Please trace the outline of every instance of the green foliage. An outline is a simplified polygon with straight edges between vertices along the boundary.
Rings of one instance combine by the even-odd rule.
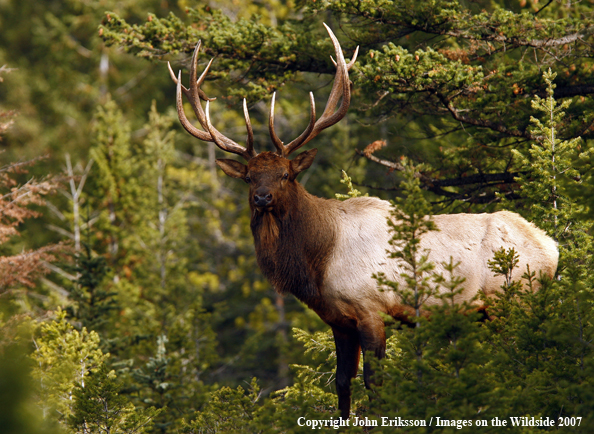
[[[535,98],[533,105],[543,116],[543,121],[533,119],[539,140],[532,145],[528,154],[516,153],[524,165],[526,174],[522,176],[522,190],[530,206],[526,211],[537,223],[559,242],[560,260],[558,271],[559,279],[553,282],[539,282],[540,290],[534,294],[531,287],[518,303],[515,299],[507,300],[507,310],[513,310],[520,319],[511,327],[510,335],[500,334],[501,338],[510,341],[519,334],[525,337],[516,346],[507,346],[511,358],[522,361],[518,376],[522,377],[537,390],[550,390],[546,397],[537,396],[533,399],[543,400],[550,414],[554,412],[553,408],[563,407],[568,414],[580,410],[582,391],[590,386],[586,374],[591,368],[592,353],[585,342],[591,342],[592,294],[591,266],[592,254],[591,217],[584,212],[585,205],[581,197],[576,197],[576,192],[584,191],[582,180],[584,169],[582,162],[589,159],[590,149],[582,149],[582,143],[579,138],[564,140],[560,128],[569,102],[558,103],[554,97],[555,75],[550,70],[542,75],[547,84],[547,99]],[[571,384],[572,394],[556,385]],[[531,286],[534,278],[528,269],[524,278],[528,278]]]
[[[404,160],[404,179],[401,184],[403,195],[394,202],[388,225],[393,234],[389,243],[392,247],[388,257],[398,259],[402,269],[400,275],[405,285],[389,280],[382,274],[376,276],[379,286],[396,291],[401,299],[404,305],[410,307],[417,319],[420,317],[420,310],[426,300],[434,294],[433,275],[434,264],[428,260],[429,251],[420,249],[420,243],[422,235],[437,228],[430,216],[431,206],[424,196],[418,179],[416,175],[421,167],[416,167]]]
[[[385,290],[395,290],[413,314],[416,327],[397,329],[393,331],[396,338],[397,356],[382,363],[383,383],[378,389],[379,400],[371,400],[370,411],[378,417],[399,417],[403,419],[426,420],[447,415],[447,419],[475,421],[481,409],[496,405],[501,396],[500,392],[489,384],[488,380],[493,374],[489,372],[486,363],[489,359],[488,349],[480,343],[486,338],[484,330],[477,322],[478,314],[472,313],[472,307],[466,302],[460,305],[455,298],[462,293],[464,280],[455,274],[458,264],[451,262],[441,264],[448,275],[437,275],[434,271],[434,264],[428,260],[429,252],[420,250],[420,239],[423,234],[437,229],[431,217],[431,206],[425,198],[418,179],[419,168],[404,161],[403,197],[395,202],[390,224],[393,234],[391,244],[395,247],[388,256],[399,259],[403,270],[400,274],[401,282],[390,281],[384,276],[378,276],[378,283]],[[426,308],[423,304],[430,296],[442,299],[442,304]],[[430,319],[420,314],[421,307],[430,311]],[[410,432],[426,432],[426,428],[412,428]]]
[[[570,191],[580,183],[581,173],[575,166],[578,159],[587,159],[591,153],[589,149],[580,152],[581,146],[580,136],[564,141],[560,128],[565,116],[565,110],[571,105],[571,100],[566,100],[561,103],[557,102],[554,96],[556,74],[549,70],[543,73],[543,78],[547,85],[547,99],[536,96],[532,103],[532,108],[543,116],[543,121],[531,116],[533,133],[537,138],[537,142],[532,144],[528,152],[513,151],[514,155],[523,167],[528,169],[519,176],[518,180],[522,186],[522,194],[529,203],[531,217],[556,240],[564,244],[573,242],[567,236],[567,227],[576,224],[576,218],[584,211],[584,206],[570,197]],[[585,247],[586,237],[578,243]],[[574,236],[581,232],[571,231]],[[583,227],[581,231],[587,231],[587,227]]]
[[[353,186],[352,179],[346,172],[347,171],[342,170],[342,178],[340,182],[347,185],[348,191],[346,195],[345,194],[335,193],[335,197],[340,200],[344,200],[348,199],[352,197],[368,196],[368,194],[363,195],[360,191]]]
[[[416,328],[395,330],[400,356],[382,363],[384,383],[378,390],[380,400],[371,402],[370,409],[375,415],[427,420],[431,418],[465,421],[473,425],[487,421],[486,432],[501,432],[501,427],[492,426],[491,419],[512,417],[516,414],[537,415],[555,420],[559,415],[576,416],[583,407],[580,398],[590,382],[584,375],[591,369],[591,348],[585,350],[584,343],[590,342],[590,323],[592,291],[575,288],[583,260],[568,267],[575,271],[560,281],[536,277],[529,267],[518,282],[511,277],[519,259],[515,251],[500,249],[488,263],[494,274],[503,276],[502,290],[491,300],[485,300],[491,320],[483,325],[477,322],[478,316],[469,304],[459,304],[454,301],[463,288],[463,281],[455,275],[456,263],[442,264],[450,276],[434,276],[431,265],[418,249],[418,232],[428,230],[423,223],[423,212],[430,211],[414,176],[417,171],[405,164],[404,199],[398,205],[399,219],[394,226],[393,242],[403,251],[397,255],[409,269],[408,274],[401,273],[406,283],[390,282],[379,276],[378,283],[403,294],[402,298],[417,301],[421,298],[413,296],[419,292],[436,295],[434,284],[444,289],[439,297],[444,303],[430,308],[431,315],[429,319],[416,316]],[[524,182],[533,197],[546,191],[550,184],[535,181],[535,176]],[[531,167],[531,173],[543,176],[548,172],[539,167]],[[586,431],[592,422],[588,415],[578,433]],[[580,226],[566,229],[566,237],[571,238],[573,230],[582,231]],[[572,383],[574,394],[560,385]],[[549,157],[533,159],[542,163]],[[571,246],[561,246],[563,258],[564,251]],[[424,427],[411,432],[426,432]]]
[[[31,339],[31,334],[35,328],[33,321],[29,318],[20,317],[5,321],[0,317],[0,330],[2,338],[0,340],[0,425],[3,433],[12,434],[30,433],[35,434],[54,434],[59,432],[55,419],[44,419],[42,413],[37,405],[36,382],[32,377],[33,362],[29,355],[30,350],[27,344]]]
[[[130,403],[126,397],[120,394],[121,386],[118,382],[114,371],[110,371],[104,363],[95,372],[91,373],[84,384],[79,383],[73,393],[74,401],[73,414],[69,416],[68,423],[74,433],[87,434],[112,433],[117,434],[142,434],[152,425],[152,420],[159,412],[152,408],[145,410],[138,410]]]
[[[81,326],[97,332],[103,331],[109,319],[112,310],[117,309],[114,298],[114,294],[104,282],[108,272],[107,261],[103,256],[93,256],[90,247],[85,244],[83,253],[77,253],[74,260],[75,264],[69,268],[78,278],[72,287],[71,294],[72,305],[65,308],[71,318],[78,322]]]
[[[98,23],[106,10],[115,9],[123,16],[133,21],[146,18],[147,11],[162,14],[171,9],[180,12],[174,3],[166,7],[161,1],[139,0],[84,2],[73,0],[59,1],[51,0],[40,2],[27,0],[20,2],[2,2],[0,8],[3,30],[0,36],[0,65],[7,65],[19,71],[7,78],[7,89],[3,91],[0,99],[3,106],[18,110],[21,114],[4,140],[12,146],[3,158],[15,161],[23,157],[51,154],[50,162],[42,169],[57,168],[63,152],[68,152],[77,159],[87,157],[92,117],[97,105],[105,102],[107,93],[111,92],[118,101],[129,107],[139,103],[140,113],[144,113],[150,105],[151,100],[160,96],[153,93],[167,78],[156,75],[139,60],[105,47],[97,31]]]
[[[140,56],[161,58],[166,55],[172,55],[192,51],[197,41],[201,40],[205,49],[201,57],[208,56],[223,55],[211,71],[211,76],[228,80],[235,78],[231,71],[244,69],[250,79],[249,83],[236,89],[230,89],[232,95],[246,97],[250,102],[254,102],[269,94],[271,90],[279,88],[285,81],[294,79],[294,70],[304,66],[305,57],[296,55],[297,51],[311,54],[322,46],[328,48],[327,53],[332,53],[331,43],[326,38],[318,41],[302,33],[302,27],[295,28],[290,21],[281,23],[280,28],[269,27],[253,19],[241,18],[235,22],[219,10],[204,6],[187,9],[188,18],[198,25],[189,27],[178,17],[171,14],[164,18],[152,16],[143,25],[131,25],[116,13],[108,12],[101,28],[103,37],[109,45],[116,44],[124,46],[127,50]],[[260,62],[253,64],[255,52],[262,59],[275,59],[275,62],[268,66]],[[328,72],[333,69],[327,55],[326,60],[320,63]],[[285,68],[286,63],[291,64],[292,68]],[[247,68],[250,63],[256,68]]]
[[[185,393],[180,393],[174,389],[183,387],[178,378],[171,374],[172,369],[169,365],[172,359],[167,356],[166,344],[168,342],[166,337],[164,335],[157,337],[157,351],[154,357],[150,357],[148,362],[141,368],[136,369],[131,373],[140,388],[140,395],[142,401],[145,406],[153,406],[162,413],[167,411],[170,415],[162,415],[156,418],[154,422],[155,430],[162,432],[169,432],[173,427],[173,421],[178,418]]]
[[[583,324],[590,322],[592,311],[584,306],[591,303],[591,295],[581,294],[574,285],[548,279],[536,280],[529,270],[523,276],[525,286],[516,281],[503,283],[503,292],[499,294],[491,309],[495,319],[485,325],[489,330],[487,337],[489,344],[498,349],[494,369],[498,373],[500,385],[511,392],[507,398],[508,413],[519,412],[526,414],[537,414],[554,418],[560,415],[582,416],[585,420],[578,432],[587,432],[592,423],[590,410],[582,415],[584,391],[591,387],[587,372],[591,369],[592,357],[591,349],[586,349],[583,344],[592,338],[590,329]],[[513,256],[503,254],[494,259],[494,264],[501,269],[511,269],[513,265]],[[567,389],[562,385],[573,385]]]
[[[131,200],[135,197],[140,197],[135,171],[136,167],[132,163],[132,147],[130,141],[130,126],[125,120],[122,112],[113,100],[108,100],[105,105],[98,108],[95,119],[94,135],[95,139],[94,145],[90,150],[90,156],[96,163],[97,175],[90,178],[91,187],[95,192],[98,203],[94,204],[97,209],[101,210],[94,228],[107,245],[109,255],[108,260],[110,265],[116,264],[121,257],[121,244],[124,237],[123,226],[134,214],[136,203]]]
[[[83,328],[80,332],[72,327],[66,320],[66,313],[59,309],[54,320],[41,326],[38,337],[34,339],[36,350],[32,356],[36,364],[31,375],[39,382],[39,405],[48,417],[55,418],[64,423],[73,411],[71,397],[76,384],[84,384],[87,377],[92,371],[97,369],[105,364],[108,355],[102,353],[99,347],[99,337],[96,332]]]
[[[507,292],[511,291],[513,282],[512,277],[513,270],[517,265],[519,261],[519,256],[513,248],[506,250],[502,247],[494,253],[494,256],[492,260],[488,260],[489,269],[492,271],[494,275],[499,275],[503,276],[505,280],[502,288]]]
[[[253,420],[258,408],[258,402],[261,392],[256,380],[254,377],[249,385],[247,393],[243,387],[239,386],[235,389],[227,387],[222,387],[212,394],[208,403],[195,420],[188,424],[184,432],[191,433],[191,434],[204,432],[209,433],[238,433],[247,431],[256,433],[262,431],[254,427]]]
[[[445,290],[440,296],[444,302],[440,305],[430,308],[431,314],[430,321],[423,317],[417,319],[417,327],[394,330],[399,356],[382,362],[383,374],[383,384],[378,389],[379,399],[371,401],[371,412],[379,417],[399,417],[403,419],[424,420],[439,417],[443,419],[467,421],[473,423],[477,420],[501,415],[502,389],[495,386],[496,380],[490,366],[489,347],[484,345],[485,329],[477,322],[478,314],[471,313],[471,307],[467,303],[459,304],[454,300],[463,289],[463,282],[455,275],[456,263],[443,264],[449,276],[440,276],[438,280]],[[426,428],[407,428],[412,432],[426,432]],[[498,432],[494,429],[486,432]]]
[[[298,328],[293,328],[294,339],[306,348],[304,354],[308,356],[307,364],[292,364],[291,368],[294,373],[295,384],[279,391],[272,400],[279,408],[277,413],[282,413],[282,407],[308,409],[317,412],[317,418],[328,418],[334,416],[337,412],[337,402],[334,383],[336,360],[336,354],[332,332],[330,331],[310,333]],[[352,399],[355,407],[366,404],[367,398],[361,375],[352,380]],[[312,418],[316,413],[308,415],[298,414],[307,418]],[[290,424],[284,428],[289,429]],[[359,368],[362,369],[362,362]]]

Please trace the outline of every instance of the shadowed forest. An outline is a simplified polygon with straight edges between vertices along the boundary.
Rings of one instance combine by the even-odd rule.
[[[448,420],[452,425],[402,427],[409,433],[501,432],[528,433],[547,431],[590,433],[594,430],[594,280],[593,276],[594,140],[594,0],[435,0],[424,2],[405,0],[118,0],[0,0],[0,432],[8,434],[193,433],[310,433],[303,420],[338,420],[335,386],[336,353],[330,328],[294,297],[278,295],[257,268],[246,184],[228,177],[215,165],[215,158],[232,158],[216,146],[190,136],[180,125],[175,105],[176,89],[166,63],[186,82],[195,43],[203,41],[198,61],[199,74],[214,59],[202,88],[209,97],[211,123],[226,136],[244,145],[246,132],[241,100],[246,99],[258,152],[274,149],[268,130],[270,100],[276,91],[275,129],[285,144],[300,135],[309,121],[309,91],[314,92],[317,112],[322,113],[335,77],[334,50],[322,23],[334,30],[348,63],[358,45],[360,54],[349,72],[353,92],[347,116],[303,147],[319,149],[313,165],[298,178],[312,195],[342,200],[366,194],[394,201],[393,250],[385,254],[402,262],[403,286],[376,275],[380,291],[396,291],[411,308],[441,287],[443,304],[408,328],[386,317],[387,357],[374,363],[382,384],[369,391],[364,388],[361,368],[353,381],[352,418],[380,420],[380,427],[341,427],[344,432],[393,432],[394,427],[381,427],[381,417],[413,421]],[[487,264],[501,282],[501,294],[487,302],[490,321],[455,299],[464,288],[453,262],[445,265],[448,275],[437,274],[416,240],[431,227],[431,215],[512,210],[538,226],[558,243],[560,256],[557,274],[552,280],[518,268],[518,252],[502,249]],[[555,421],[554,426],[513,425],[521,417]],[[190,104],[184,110],[196,125]]]

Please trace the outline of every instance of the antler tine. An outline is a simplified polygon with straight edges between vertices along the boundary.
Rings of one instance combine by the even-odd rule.
[[[256,155],[256,154],[253,148],[253,134],[251,131],[251,122],[247,125],[249,138],[250,132],[252,136],[252,142],[250,146],[248,138],[248,149],[240,145],[223,135],[215,128],[211,124],[209,111],[210,101],[206,101],[205,123],[203,126],[210,134],[212,136],[212,140],[218,147],[224,151],[236,154],[242,156],[247,162]]]
[[[323,129],[334,124],[344,117],[349,106],[350,102],[350,83],[348,77],[348,69],[339,42],[329,27],[324,23],[335,48],[336,54],[337,71],[335,80],[327,103],[325,109],[320,118],[317,122],[314,133],[317,135]],[[342,96],[342,104],[335,113],[336,105]],[[312,135],[310,139],[316,136]]]
[[[337,69],[334,81],[330,95],[324,111],[319,119],[314,122],[315,118],[315,108],[313,102],[313,95],[309,95],[312,103],[312,110],[313,118],[305,131],[297,138],[282,148],[282,155],[287,156],[317,136],[321,131],[338,122],[346,115],[350,102],[351,92],[348,71],[355,61],[358,53],[358,46],[355,52],[353,58],[347,65],[338,40],[330,28],[324,22],[324,25],[332,41],[335,51],[337,60],[332,59]],[[342,97],[342,101],[340,107],[336,110],[338,103]]]
[[[270,109],[269,122],[269,132],[274,145],[277,150],[278,155],[284,156],[284,152],[285,148],[283,143],[277,135],[274,128],[274,122],[275,100],[276,92],[274,92],[272,96]]]
[[[202,42],[198,42],[193,53],[190,69],[190,84],[188,88],[184,87],[181,83],[181,70],[176,78],[168,62],[169,73],[177,86],[176,93],[176,105],[180,121],[185,129],[192,135],[201,140],[213,142],[222,150],[242,156],[244,159],[249,160],[258,154],[253,149],[253,131],[247,110],[247,106],[244,100],[244,115],[248,132],[247,149],[222,134],[215,128],[211,125],[209,114],[209,104],[213,99],[208,98],[200,88],[205,79],[213,60],[212,58],[199,78],[197,78],[197,63],[199,50]],[[205,131],[200,130],[193,125],[186,117],[183,107],[182,92],[185,94],[197,117],[200,124]],[[199,99],[206,100],[206,112],[205,114]]]
[[[206,96],[202,89],[198,88],[199,95],[201,100],[208,101],[212,101],[217,99],[215,98],[210,98]],[[169,62],[167,62],[168,69],[171,77],[175,84],[177,84],[178,80],[173,71]],[[195,61],[195,55],[199,50],[201,45],[201,41],[199,41],[195,49],[192,59],[193,65]],[[190,97],[189,89],[182,85],[182,90],[187,97]],[[210,65],[214,59],[211,59],[205,70],[205,74],[209,69]]]
[[[246,124],[247,133],[246,148],[247,153],[252,157],[257,155],[254,149],[254,136],[252,127],[247,106],[247,102],[245,98],[243,100],[243,105],[244,117]]]
[[[179,82],[178,77],[176,77],[174,72],[171,66],[169,61],[168,60],[167,64],[170,75],[171,78],[176,85],[178,85]],[[189,91],[188,90],[185,86],[181,85],[181,87],[184,92],[184,93]]]
[[[191,75],[190,79],[190,83],[196,83],[196,86],[191,86],[190,89],[195,88],[197,91],[200,98],[204,101],[212,101],[217,98],[208,98],[204,92],[201,88],[201,86],[209,70],[214,58],[210,60],[203,72],[198,79],[196,79],[197,73],[196,69],[197,67],[198,54],[201,47],[201,41],[199,41],[196,46],[192,56],[190,73]]]
[[[205,122],[207,131],[211,134],[214,143],[222,149],[225,150],[225,143],[222,143],[215,134],[213,134],[214,130],[215,130],[213,126],[212,125],[210,118],[210,111],[209,107],[210,105],[210,101],[206,101],[205,118]]]
[[[273,112],[274,108],[274,93],[271,106],[270,126],[269,124],[270,133],[280,156],[286,157],[294,150],[301,146],[310,135],[315,127],[316,121],[315,101],[313,92],[310,92],[310,120],[307,127],[299,137],[295,139],[286,146],[284,146],[282,142],[276,135],[273,124],[274,120]],[[277,146],[277,141],[278,139],[279,146]]]
[[[214,59],[211,59],[198,80],[197,75],[198,54],[201,47],[201,40],[196,45],[192,57],[190,67],[190,85],[186,95],[201,125],[205,129],[204,125],[206,121],[204,112],[200,103],[199,98],[208,102],[210,100],[201,89],[201,86],[204,81],[207,74]],[[202,94],[204,98],[201,97]]]
[[[347,64],[347,68],[349,71],[354,64],[357,58],[359,49],[359,46],[357,46],[354,53],[352,58],[350,62]]]
[[[357,46],[353,55],[353,57],[349,63],[347,65],[347,70],[350,70],[351,68],[354,64],[357,58],[359,49],[359,46]],[[332,56],[330,56],[334,66],[337,66],[337,63]]]
[[[178,114],[179,119],[183,127],[193,136],[201,140],[208,141],[213,141],[212,136],[208,133],[198,129],[188,120],[185,114],[183,107],[182,91],[183,89],[187,96],[189,90],[181,84],[181,69],[176,80],[177,85],[176,92],[176,106]]]

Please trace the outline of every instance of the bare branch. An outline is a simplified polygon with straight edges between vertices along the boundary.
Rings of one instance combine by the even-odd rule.
[[[493,192],[485,193],[487,189],[504,185],[512,185],[516,183],[516,178],[521,174],[517,172],[507,172],[484,174],[477,174],[468,176],[446,179],[439,179],[433,178],[423,173],[419,172],[415,175],[421,182],[422,188],[426,190],[447,198],[450,200],[459,200],[471,203],[489,203],[498,200]],[[357,154],[363,156],[371,161],[397,171],[404,171],[404,166],[399,163],[380,158],[368,153],[356,149]],[[464,191],[458,192],[445,190],[444,187],[471,187]],[[370,188],[378,189],[375,186]],[[508,191],[504,194],[510,194]]]

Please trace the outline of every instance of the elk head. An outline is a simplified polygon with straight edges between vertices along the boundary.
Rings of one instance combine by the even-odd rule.
[[[247,161],[247,165],[237,161],[228,159],[217,159],[215,163],[229,176],[243,180],[250,185],[250,206],[260,212],[273,210],[282,202],[282,198],[290,194],[290,190],[295,184],[295,177],[312,164],[317,151],[313,149],[302,153],[292,160],[287,158],[290,154],[304,145],[315,137],[324,129],[340,121],[346,114],[350,103],[351,89],[348,72],[356,60],[358,49],[356,49],[352,60],[347,64],[344,58],[339,42],[328,26],[324,24],[334,45],[336,57],[336,75],[330,95],[324,111],[320,118],[316,120],[314,95],[310,91],[310,122],[301,135],[286,145],[279,139],[274,129],[274,115],[275,93],[272,97],[269,122],[269,130],[276,152],[263,152],[259,154],[254,150],[254,137],[245,98],[242,104],[247,131],[246,147],[242,146],[220,133],[211,123],[209,113],[210,103],[213,99],[207,97],[201,88],[213,60],[211,59],[201,76],[197,77],[197,59],[201,43],[196,44],[191,63],[189,89],[181,85],[181,70],[176,77],[168,63],[170,76],[177,85],[177,112],[182,125],[191,135],[201,140],[214,143],[222,150],[242,156]],[[203,130],[196,128],[187,118],[183,108],[182,93],[186,95]],[[207,101],[204,111],[200,100]],[[341,103],[337,110],[338,103],[342,99]]]

